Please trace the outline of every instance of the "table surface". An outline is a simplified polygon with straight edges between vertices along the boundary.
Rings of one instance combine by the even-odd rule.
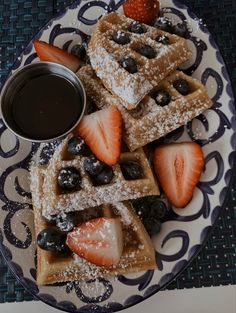
[[[236,179],[229,198],[227,207],[222,214],[211,237],[202,251],[199,255],[178,279],[168,286],[168,289],[178,289],[236,284]],[[22,48],[42,25],[65,6],[74,2],[58,0],[54,1],[22,1],[0,0],[0,88],[15,58]],[[185,2],[206,24],[218,43],[227,64],[234,85],[236,90],[236,0],[186,0]],[[219,287],[195,290],[171,291],[160,292],[154,297],[138,306],[138,311],[153,312],[156,302],[161,308],[160,312],[166,312],[172,308],[177,312],[193,312],[194,307],[199,308],[195,312],[208,313],[212,311],[204,311],[203,307],[215,308],[214,313],[222,312],[223,304],[227,303],[227,313],[236,312],[236,287]],[[9,301],[20,301],[30,298],[15,280],[6,267],[0,260],[0,302]],[[46,309],[42,303],[29,303],[17,304],[20,312],[28,312],[33,307],[39,312],[57,312],[51,308]],[[15,312],[15,305],[0,305],[0,311],[3,307],[5,312]],[[180,296],[183,310],[175,305]],[[125,311],[132,313],[137,307]],[[195,300],[191,306],[190,298]]]
[[[122,313],[152,313],[156,312],[163,313],[168,313],[172,312],[177,313],[220,313],[224,312],[231,313],[236,313],[236,286],[213,287],[183,290],[163,291],[148,299],[138,305],[122,311]],[[28,302],[0,304],[0,311],[4,313],[31,313],[33,309],[36,313],[58,313],[63,312],[50,307],[41,302],[31,301],[33,302]]]

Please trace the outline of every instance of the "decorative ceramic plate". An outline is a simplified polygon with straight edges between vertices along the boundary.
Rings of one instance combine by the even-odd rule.
[[[0,248],[9,266],[22,283],[33,295],[50,305],[63,310],[73,312],[107,312],[121,310],[138,303],[157,292],[173,280],[189,263],[199,251],[208,236],[211,229],[224,206],[231,179],[234,162],[234,152],[236,140],[235,130],[236,126],[235,111],[232,91],[230,82],[224,62],[217,46],[206,28],[187,7],[174,0],[166,0],[161,14],[169,17],[175,22],[187,20],[189,28],[188,37],[189,45],[193,53],[193,57],[184,68],[186,73],[191,74],[205,84],[214,102],[214,106],[186,126],[179,129],[164,140],[173,141],[193,140],[198,142],[203,148],[206,166],[191,202],[185,209],[177,210],[171,207],[163,223],[161,233],[152,238],[157,254],[158,270],[118,277],[109,280],[103,279],[91,280],[86,283],[77,282],[59,285],[38,287],[35,281],[36,272],[35,265],[35,243],[33,221],[27,169],[32,155],[38,147],[15,137],[5,126],[1,120],[0,127],[0,166],[1,170],[0,185],[0,198],[1,202],[0,219]],[[87,40],[98,18],[103,14],[115,10],[122,11],[122,1],[113,0],[85,1],[77,1],[60,15],[49,22],[35,37],[70,51],[73,46],[82,40]],[[38,60],[31,41],[13,65],[13,70]]]

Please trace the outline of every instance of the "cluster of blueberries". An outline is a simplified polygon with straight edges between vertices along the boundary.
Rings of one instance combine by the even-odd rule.
[[[159,17],[155,22],[153,26],[167,32],[175,34],[182,37],[185,37],[187,33],[187,28],[186,23],[179,23],[174,26],[169,19],[165,17]],[[132,57],[128,56],[124,56],[119,61],[120,65],[127,70],[130,74],[136,73],[138,70],[136,62]],[[171,97],[167,91],[163,90],[157,90],[152,96],[158,105],[163,106],[168,105],[171,100]],[[150,45],[144,44],[140,44],[136,51],[140,54],[150,59],[156,57],[157,52]],[[130,35],[123,31],[114,31],[111,39],[115,42],[122,45],[128,44],[130,41]],[[189,94],[191,91],[189,84],[186,80],[181,79],[177,79],[173,85],[174,87],[180,94],[185,95]],[[71,53],[77,56],[80,60],[85,60],[86,56],[86,50],[84,44],[76,44],[72,49]],[[146,26],[139,22],[133,21],[130,25],[128,30],[133,33],[139,34],[143,34],[147,31]],[[169,37],[165,35],[159,36],[154,40],[165,45],[169,45],[170,43]],[[111,178],[111,170],[109,175]]]
[[[187,27],[185,23],[179,23],[173,26],[172,23],[168,18],[162,17],[156,20],[154,27],[158,28],[164,31],[178,35],[185,38],[187,31]],[[138,70],[136,62],[131,56],[125,56],[120,59],[120,65],[127,70],[130,74],[136,73]],[[137,52],[146,58],[151,59],[156,57],[157,53],[150,45],[144,44],[140,44],[136,49]],[[114,31],[112,35],[112,40],[118,44],[123,45],[127,45],[130,41],[130,36],[128,33],[121,31]],[[134,21],[130,24],[129,31],[133,33],[140,34],[145,33],[147,30],[145,26],[142,23]],[[156,41],[165,45],[169,45],[170,43],[168,36],[160,36],[160,35],[155,38]]]
[[[59,253],[62,255],[68,255],[70,252],[66,244],[66,239],[67,233],[73,230],[78,225],[78,216],[76,212],[70,212],[57,215],[44,216],[44,219],[52,226],[41,231],[37,237],[37,243],[42,249]],[[107,184],[113,179],[113,168],[99,161],[92,153],[89,148],[85,143],[82,138],[75,136],[69,140],[67,149],[69,154],[85,156],[84,163],[84,169],[90,176],[96,185]],[[157,197],[146,197],[131,201],[147,230],[150,235],[157,234],[160,230],[161,224],[160,220],[165,214],[166,209],[164,205]],[[78,170],[74,167],[67,167],[60,170],[57,179],[58,186],[65,192],[69,192],[77,190],[81,180],[81,176]],[[129,180],[140,179],[143,175],[142,167],[136,160],[129,160],[120,163],[122,173],[125,179]]]
[[[166,206],[160,199],[160,197],[156,196],[148,196],[146,197],[141,198],[133,200],[132,199],[132,204],[136,211],[136,212],[142,221],[144,226],[149,234],[151,236],[155,235],[159,233],[161,229],[161,222],[165,215],[167,211]]]
[[[185,37],[187,33],[187,28],[186,23],[179,23],[174,26],[169,19],[165,17],[159,17],[155,22],[153,26],[167,32],[178,35],[178,36]],[[136,73],[138,70],[136,62],[131,56],[125,56],[120,59],[120,65],[127,70],[130,74]],[[128,33],[121,31],[114,31],[111,39],[118,44],[123,45],[130,43],[130,36]],[[140,44],[137,48],[137,52],[147,58],[151,59],[156,57],[157,53],[150,45],[144,44]],[[76,56],[81,60],[85,60],[87,58],[85,46],[82,44],[77,44],[72,48],[71,53]],[[141,22],[133,21],[129,27],[129,32],[138,34],[142,34],[147,31],[146,27]],[[156,41],[165,45],[169,45],[170,41],[168,36],[157,36]],[[88,64],[89,62],[88,58],[86,61]]]
[[[85,170],[89,175],[93,184],[97,186],[108,184],[111,182],[114,176],[113,168],[104,163],[99,160],[93,155],[91,151],[82,138],[78,136],[73,136],[69,141],[67,150],[70,155],[79,155],[85,157],[83,164]],[[65,167],[60,170],[57,177],[58,186],[60,187],[63,192],[66,192],[79,190],[81,181],[81,176],[79,170],[74,167]],[[143,174],[142,168],[140,164],[135,160],[129,160],[120,162],[120,167],[123,175],[126,180],[134,180],[142,178]]]
[[[40,232],[37,237],[37,243],[40,248],[47,251],[52,251],[65,256],[69,255],[71,253],[66,243],[66,239],[68,232],[72,231],[78,224],[78,214],[75,212],[70,212],[59,215],[51,215],[43,218],[52,226],[45,229]],[[149,196],[133,200],[132,199],[132,204],[141,220],[142,220],[143,224],[150,236],[152,236],[159,233],[161,229],[161,219],[165,216],[166,212],[166,207],[164,203],[160,200],[158,196]]]
[[[65,243],[67,233],[73,230],[74,227],[78,224],[77,215],[74,211],[68,213],[64,213],[60,215],[52,215],[45,217],[46,221],[52,225],[52,227],[42,230],[37,237],[37,243],[43,250],[52,251],[62,254],[68,254],[69,252],[68,248]],[[93,154],[82,138],[75,136],[69,140],[67,150],[70,155],[77,155],[84,156],[84,169],[89,175],[94,185],[98,186],[99,185],[109,184],[111,182],[114,175],[112,167],[109,166],[98,160]],[[65,167],[60,170],[57,177],[57,182],[60,189],[64,192],[72,192],[80,189],[81,177],[79,170],[71,166],[69,167]],[[143,171],[141,165],[136,160],[129,160],[120,163],[121,170],[123,175],[126,180],[131,180],[140,179],[143,175]]]
[[[52,226],[42,230],[37,237],[37,243],[40,248],[44,250],[49,251],[55,252],[65,256],[69,254],[70,250],[66,244],[67,233],[73,230],[73,228],[77,226],[78,222],[77,220],[77,216],[75,212],[68,212],[70,213],[65,213],[61,215],[51,215],[43,218]]]

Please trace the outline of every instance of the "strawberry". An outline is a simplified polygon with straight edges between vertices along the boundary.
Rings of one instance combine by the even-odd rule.
[[[152,24],[158,15],[160,7],[159,1],[155,0],[127,0],[124,4],[123,6],[124,12],[126,16],[142,23],[148,24]]]
[[[34,47],[37,53],[37,54],[41,61],[46,61],[58,63],[63,65],[75,72],[78,70],[80,64],[80,60],[75,56],[69,53],[64,50],[52,45],[47,43],[43,41],[35,40],[34,43]]]
[[[160,183],[169,201],[177,208],[182,208],[186,206],[192,198],[193,192],[200,178],[204,165],[204,158],[202,149],[198,144],[191,142],[164,144],[156,148],[154,155],[154,168]]]
[[[75,230],[67,235],[66,243],[68,246],[74,253],[90,262],[99,266],[107,267],[118,264],[122,253],[123,247],[123,236],[121,223],[119,218],[97,218],[82,224]]]
[[[119,161],[121,149],[122,122],[121,114],[115,105],[110,107],[93,113],[84,117],[74,132],[82,137],[87,144],[98,159],[109,165],[114,165]]]

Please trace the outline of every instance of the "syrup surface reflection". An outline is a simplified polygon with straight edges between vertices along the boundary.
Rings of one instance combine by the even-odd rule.
[[[12,98],[11,110],[12,118],[23,135],[28,137],[32,137],[38,140],[52,138],[56,137],[70,129],[76,122],[82,111],[83,103],[78,89],[71,81],[56,74],[44,74],[30,79],[17,90]]]

